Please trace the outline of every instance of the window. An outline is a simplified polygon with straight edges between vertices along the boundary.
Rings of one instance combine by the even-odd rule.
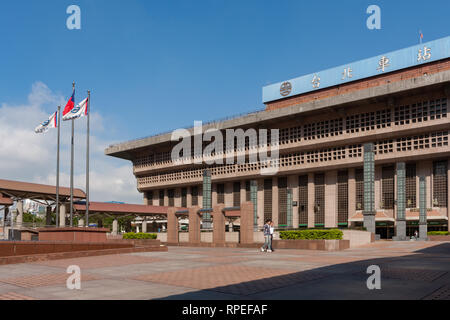
[[[224,184],[217,184],[217,203],[220,204],[224,204],[225,201],[224,200],[225,187]]]
[[[285,177],[282,177],[278,178],[278,224],[284,226],[288,225],[287,224],[287,200],[288,202],[287,195],[287,178]]]
[[[239,207],[241,202],[240,191],[240,182],[237,182],[233,183],[233,206],[238,207]]]
[[[165,192],[164,190],[160,190],[159,193],[159,204],[160,206],[164,206],[164,202]]]
[[[318,226],[324,226],[325,220],[325,175],[323,174],[315,174],[314,181],[315,179],[315,205],[314,209],[315,213],[315,225]]]
[[[148,191],[146,194],[147,202],[149,205],[153,205],[153,191]]]
[[[173,189],[169,189],[168,192],[169,207],[174,207],[174,198],[175,190]]]
[[[338,224],[348,224],[348,172],[346,171],[339,171],[338,174]]]
[[[433,207],[447,207],[447,161],[437,161],[433,163]]]
[[[187,206],[187,188],[182,188],[181,191],[181,207],[186,208]]]
[[[272,179],[265,179],[264,182],[264,222],[268,219],[272,219]]]
[[[308,225],[308,175],[304,175],[299,177],[299,201],[298,205],[299,215],[299,225],[303,227],[307,227]]]
[[[364,170],[362,169],[356,169],[355,172],[356,192],[356,210],[364,210]]]
[[[195,186],[191,188],[192,200],[192,206],[198,206],[198,197],[199,191],[197,186]]]
[[[394,182],[395,170],[394,166],[391,166],[387,167],[383,167],[382,170],[382,204],[379,206],[383,209],[394,209]]]
[[[405,198],[406,204],[406,208],[416,208],[416,164],[406,164],[406,179],[405,184],[406,200]]]

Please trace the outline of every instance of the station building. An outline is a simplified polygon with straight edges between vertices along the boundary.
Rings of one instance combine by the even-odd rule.
[[[364,144],[373,144],[375,165],[374,180],[374,200],[376,231],[383,238],[393,238],[398,210],[398,163],[405,163],[404,199],[407,234],[412,235],[419,225],[419,178],[424,176],[428,230],[449,230],[450,148],[449,144],[450,120],[448,101],[450,94],[450,37],[441,39],[271,85],[263,88],[264,110],[203,125],[203,131],[214,128],[224,131],[228,129],[279,129],[279,171],[273,176],[261,175],[261,163],[211,165],[174,163],[171,159],[171,151],[179,141],[171,141],[171,132],[110,146],[104,151],[108,155],[132,161],[138,189],[143,195],[145,205],[180,207],[202,206],[204,170],[208,169],[211,176],[211,205],[222,203],[229,207],[235,207],[247,201],[253,201],[255,208],[255,225],[261,227],[266,219],[271,218],[278,228],[341,228],[363,226],[364,194]],[[247,158],[252,151],[247,140],[244,151],[235,147],[234,153],[245,152]]]

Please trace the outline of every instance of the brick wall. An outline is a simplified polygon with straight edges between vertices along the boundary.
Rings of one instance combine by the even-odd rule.
[[[390,83],[422,76],[425,74],[432,74],[448,70],[450,70],[450,59],[444,59],[446,60],[439,61],[418,67],[409,68],[385,74],[367,79],[360,80],[339,86],[319,90],[291,97],[266,104],[268,110],[273,110],[299,104],[305,103],[315,100],[319,100],[353,92],[383,85]]]

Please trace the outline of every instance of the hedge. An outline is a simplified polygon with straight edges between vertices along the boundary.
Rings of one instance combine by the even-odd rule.
[[[135,233],[131,232],[123,235],[123,239],[157,239],[157,235],[156,234],[144,233]]]
[[[306,230],[284,231],[280,231],[280,238],[284,240],[295,240],[299,239],[304,240],[342,240],[343,236],[343,231],[336,229],[331,229],[329,230]]]
[[[428,235],[442,236],[446,236],[450,235],[450,232],[446,231],[432,231],[428,232]]]

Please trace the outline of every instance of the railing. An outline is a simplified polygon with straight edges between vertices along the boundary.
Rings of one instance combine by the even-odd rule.
[[[230,116],[212,120],[208,121],[202,123],[203,126],[221,122],[229,120],[236,119],[241,117],[260,113],[266,110],[265,106],[253,111],[237,114]],[[109,145],[109,149],[119,144],[124,144],[133,142],[150,138],[162,136],[166,134],[172,133],[175,129],[171,130],[170,130],[160,133],[140,138],[130,140],[116,144]],[[194,127],[190,125],[178,128],[176,129],[189,129]]]

